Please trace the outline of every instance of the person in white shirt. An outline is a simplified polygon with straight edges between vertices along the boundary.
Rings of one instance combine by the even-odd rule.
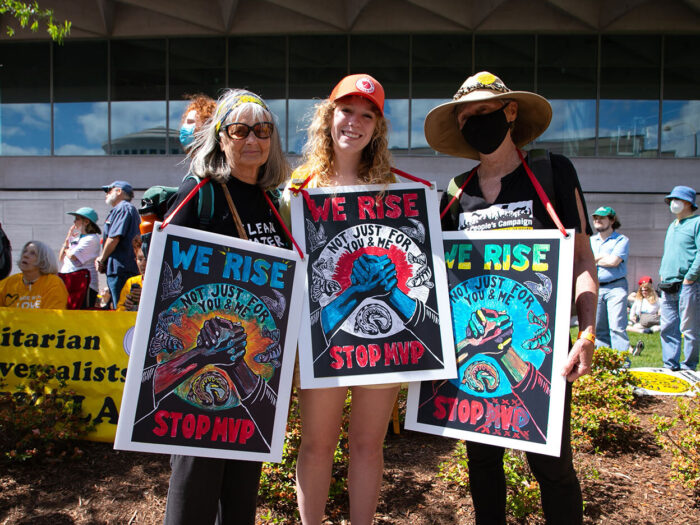
[[[86,268],[90,273],[90,282],[86,304],[90,307],[94,306],[96,302],[99,288],[97,272],[94,261],[101,253],[100,236],[101,230],[97,224],[98,216],[95,210],[89,207],[83,207],[73,212],[66,213],[75,217],[73,224],[69,229],[65,240],[59,252],[60,273],[70,273]]]

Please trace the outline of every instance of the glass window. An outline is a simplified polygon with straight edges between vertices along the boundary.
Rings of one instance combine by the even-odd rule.
[[[61,45],[54,45],[54,154],[59,155],[104,155],[108,148],[108,112],[107,95],[108,64],[107,43],[103,41],[68,41]]]
[[[440,104],[449,100],[472,71],[472,35],[438,35],[416,35],[412,37],[412,89],[411,112],[411,153],[435,153],[428,146],[424,133],[424,118],[430,110]]]
[[[512,90],[521,90],[534,91],[535,65],[535,35],[475,35],[475,72],[488,71],[499,77]]]
[[[660,58],[661,42],[660,37],[648,35],[631,36],[605,35],[601,41],[601,67],[599,123],[598,136],[598,155],[603,156],[657,156],[658,148],[658,127],[660,84]]]
[[[306,131],[311,120],[314,105],[319,101],[329,96],[332,89],[348,72],[347,36],[317,35],[315,36],[289,36],[289,85],[288,152],[299,154],[306,140]]]
[[[51,147],[50,129],[51,125],[50,90],[50,43],[1,43],[0,48],[0,128],[0,155],[49,155]]]
[[[158,154],[164,154],[169,150],[166,122],[165,84],[166,80],[165,61],[165,39],[150,39],[146,40],[111,41],[111,82],[112,86],[111,123],[111,154],[147,155],[152,150]],[[171,137],[170,142],[176,143],[178,137]]]
[[[262,96],[278,119],[278,128],[283,146],[286,150],[287,121],[286,112],[286,38],[282,36],[255,36],[229,38],[229,87],[234,88],[244,88]]]
[[[664,79],[664,93],[662,127],[662,156],[698,157],[700,125],[700,56],[697,51],[700,47],[700,36],[696,35],[665,36]]]
[[[410,40],[408,35],[351,35],[350,40],[350,73],[367,73],[376,78],[383,86],[385,93],[385,104],[384,113],[389,122],[389,149],[407,150],[409,146],[408,142],[409,128],[409,71],[410,55],[409,50]]]
[[[169,96],[171,100],[181,100],[192,94],[203,93],[213,98],[217,97],[221,89],[225,87],[225,38],[177,38],[169,40]],[[171,127],[175,127],[171,122]]]
[[[543,35],[538,37],[538,48],[537,91],[551,102],[553,112],[552,121],[543,135],[536,140],[537,147],[544,147],[554,152],[572,156],[595,156],[595,130],[597,55],[597,37],[592,35]]]

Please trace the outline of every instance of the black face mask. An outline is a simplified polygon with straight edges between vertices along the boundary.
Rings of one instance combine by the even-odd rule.
[[[461,131],[465,141],[482,154],[489,154],[494,152],[502,143],[508,131],[513,126],[507,120],[504,110],[507,104],[501,108],[488,114],[470,116],[462,127]]]

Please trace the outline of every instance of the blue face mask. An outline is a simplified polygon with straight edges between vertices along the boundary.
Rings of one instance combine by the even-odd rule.
[[[195,124],[194,123],[190,124],[183,124],[180,131],[179,139],[182,145],[185,149],[191,146],[194,141],[194,136]]]

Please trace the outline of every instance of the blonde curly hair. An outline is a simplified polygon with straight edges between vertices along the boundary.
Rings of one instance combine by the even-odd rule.
[[[308,129],[308,140],[303,149],[303,162],[300,169],[314,175],[317,180],[318,186],[329,186],[334,174],[334,152],[331,131],[334,111],[338,102],[325,99],[316,105],[311,124]],[[377,118],[374,130],[370,141],[363,151],[358,171],[358,178],[364,184],[387,184],[394,180],[391,171],[391,155],[388,148],[388,124],[386,119],[377,108],[373,106],[373,110]]]

